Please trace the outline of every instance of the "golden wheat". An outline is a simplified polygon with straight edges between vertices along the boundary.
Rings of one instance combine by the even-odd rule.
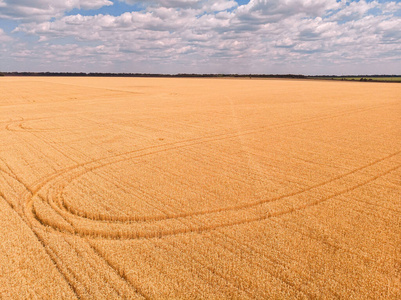
[[[399,84],[286,80],[89,78],[5,78],[0,79],[0,282],[0,298],[84,299],[101,298],[117,299],[136,298],[212,298],[397,298],[401,297],[401,89]]]

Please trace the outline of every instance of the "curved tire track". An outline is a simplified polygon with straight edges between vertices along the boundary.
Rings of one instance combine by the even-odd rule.
[[[163,232],[147,233],[129,233],[117,232],[107,233],[99,231],[92,234],[76,228],[68,230],[64,228],[58,228],[61,224],[46,224],[35,211],[34,201],[41,201],[48,204],[54,212],[67,220],[84,220],[95,223],[106,223],[119,224],[123,226],[135,224],[145,224],[151,222],[161,222],[171,220],[209,216],[216,214],[247,210],[259,206],[304,194],[363,170],[399,154],[399,151],[361,167],[326,181],[299,191],[267,199],[236,206],[193,212],[165,215],[133,217],[118,217],[103,215],[91,215],[74,209],[63,201],[62,192],[66,185],[72,181],[92,171],[118,163],[164,152],[197,145],[229,139],[258,132],[324,120],[387,106],[383,105],[359,109],[354,109],[332,115],[310,118],[295,122],[290,122],[261,127],[256,129],[233,133],[224,133],[181,141],[151,146],[146,148],[129,151],[110,157],[100,158],[84,163],[71,166],[34,183],[32,188],[27,190],[22,196],[24,204],[24,213],[30,222],[43,225],[47,225],[62,232],[87,236],[97,236],[110,238],[150,237],[176,233],[173,231],[163,230]],[[38,197],[40,192],[46,191],[50,185],[57,190],[54,194],[44,198]],[[249,222],[248,218],[217,225],[212,225],[218,227],[234,225]],[[289,213],[312,205],[308,205],[272,213],[272,216]],[[178,233],[203,230],[207,229],[203,228],[182,228],[175,231]],[[355,188],[361,187],[358,184]]]
[[[74,219],[79,221],[84,219],[93,223],[116,224],[120,224],[122,227],[136,225],[145,225],[150,222],[161,222],[171,220],[192,218],[195,217],[204,217],[209,218],[216,214],[244,211],[253,208],[304,194],[325,186],[336,181],[342,180],[349,176],[365,170],[380,163],[399,155],[401,151],[398,151],[387,156],[329,180],[295,192],[263,200],[230,207],[225,207],[217,209],[171,215],[147,216],[131,218],[126,217],[90,218],[72,213],[62,200],[61,194],[66,182],[64,177],[58,177],[59,181],[52,182],[53,188],[56,187],[57,193],[49,195],[46,200],[41,197],[35,197],[39,200],[45,202],[59,215],[68,220]],[[96,236],[106,238],[119,238],[152,237],[198,231],[210,230],[221,227],[237,225],[264,219],[289,213],[319,204],[330,199],[358,188],[387,174],[399,168],[401,165],[397,166],[380,173],[379,175],[372,176],[367,180],[362,181],[352,186],[318,199],[299,205],[292,203],[292,207],[272,212],[260,217],[239,219],[210,226],[190,227],[184,225],[176,230],[168,230],[142,233],[138,231],[135,235],[133,232],[124,233],[124,228],[114,231],[106,230],[107,232],[100,230],[91,234],[77,228],[73,230],[68,230],[60,224],[48,224],[44,221],[43,225],[48,225],[62,232],[87,236]],[[104,163],[90,169],[85,169],[76,174],[69,179],[75,179],[95,169],[104,167],[121,161],[139,158],[145,155],[149,155],[154,154],[154,152],[128,158],[121,160]],[[36,219],[43,222],[36,212],[33,206],[33,197],[30,202],[32,206],[31,211]],[[40,189],[32,196],[38,196]]]

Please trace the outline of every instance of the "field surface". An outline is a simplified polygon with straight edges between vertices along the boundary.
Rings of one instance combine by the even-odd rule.
[[[401,299],[401,86],[397,84],[324,81],[210,79],[66,78],[7,78],[0,78],[0,299],[167,299],[357,298]]]

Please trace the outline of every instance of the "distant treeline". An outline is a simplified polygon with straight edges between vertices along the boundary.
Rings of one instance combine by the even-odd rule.
[[[266,75],[258,74],[161,74],[139,73],[87,73],[79,72],[81,73],[63,72],[2,72],[0,75],[7,76],[47,76],[70,77],[161,77],[165,78],[172,77],[181,77],[179,78],[190,77],[196,78],[203,77],[207,78],[222,77],[235,77],[244,78],[248,77],[259,78],[293,78],[304,79],[308,77],[303,75],[287,74],[279,74],[275,75],[271,74]]]
[[[360,81],[401,82],[401,75],[340,75],[342,76],[334,75],[321,75],[315,76],[296,74],[188,74],[184,73],[178,74],[162,74],[140,73],[102,73],[90,72],[92,73],[76,72],[0,72],[0,76],[44,76],[67,77],[150,77],[173,78],[267,78],[300,79],[310,79],[333,80],[342,80],[349,81],[358,80]]]
[[[389,75],[385,74],[387,75],[346,75],[338,76],[334,75],[314,76],[309,76],[307,77],[311,79],[330,80],[352,81],[375,82],[396,82],[400,83],[401,81],[401,75]]]
[[[336,78],[340,78],[338,79],[345,78],[362,78],[360,77],[367,78],[376,78],[397,77],[401,77],[401,75],[319,75],[317,76],[309,76],[307,77],[316,78],[329,78],[327,79]]]

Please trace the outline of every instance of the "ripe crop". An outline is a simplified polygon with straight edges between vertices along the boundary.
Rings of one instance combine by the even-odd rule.
[[[17,78],[5,77],[0,79],[0,288],[0,298],[134,298],[209,298],[213,299],[282,298],[401,298],[401,96],[399,84],[295,80],[108,78]]]

